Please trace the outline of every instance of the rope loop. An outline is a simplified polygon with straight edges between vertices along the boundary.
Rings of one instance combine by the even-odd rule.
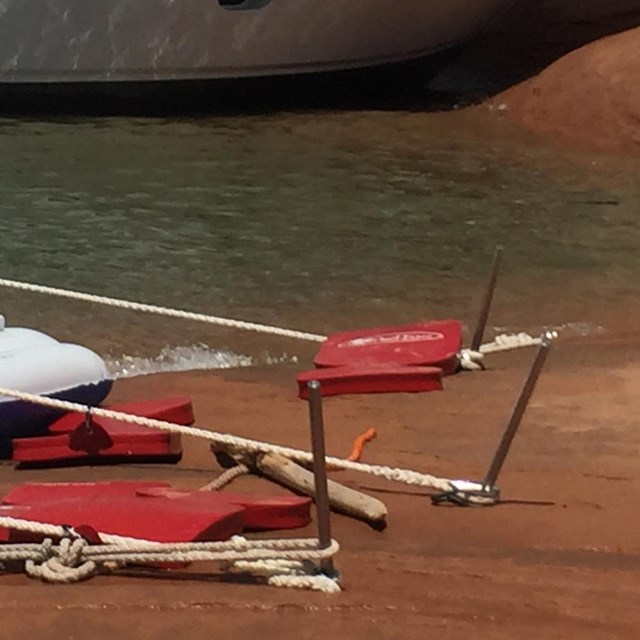
[[[330,592],[340,591],[339,576],[324,576],[313,562],[332,557],[340,548],[334,539],[327,548],[319,548],[318,540],[308,539],[248,540],[242,536],[233,536],[230,540],[222,542],[168,543],[124,542],[114,545],[93,545],[81,538],[62,538],[56,546],[49,537],[39,545],[0,545],[0,559],[24,559],[27,576],[51,583],[72,583],[84,580],[96,575],[101,568],[114,563],[118,566],[129,564],[206,561],[220,562],[227,571],[250,573],[266,578],[267,585],[288,587],[305,588]]]
[[[239,464],[223,471],[217,478],[197,489],[200,491],[218,491],[225,487],[238,477],[249,474],[250,472],[249,468],[243,464]]]
[[[341,591],[339,575],[332,577],[321,573],[315,564],[308,560],[294,561],[274,559],[238,561],[228,564],[227,570],[234,572],[246,572],[266,578],[267,584],[272,586],[313,590],[329,593],[336,593]]]

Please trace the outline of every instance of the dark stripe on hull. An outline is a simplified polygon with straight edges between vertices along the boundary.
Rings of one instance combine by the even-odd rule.
[[[284,110],[335,109],[360,109],[364,108],[391,109],[424,108],[430,99],[427,89],[428,82],[457,55],[457,48],[452,48],[415,61],[381,65],[364,69],[279,76],[201,81],[197,80],[144,82],[31,84],[0,85],[0,113],[35,115],[156,115],[216,113],[260,113]]]

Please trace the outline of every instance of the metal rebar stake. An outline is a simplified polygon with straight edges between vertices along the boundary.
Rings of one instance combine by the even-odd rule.
[[[478,351],[482,342],[492,302],[502,258],[503,248],[499,246],[494,251],[493,261],[487,285],[482,302],[478,319],[470,347],[474,351]]]
[[[502,438],[483,483],[483,490],[489,490],[493,489],[520,424],[545,362],[552,343],[556,336],[555,332],[548,332],[544,334],[528,376],[524,384]]]
[[[316,380],[312,380],[307,383],[312,452],[313,456],[313,468],[315,488],[315,499],[319,546],[321,550],[329,547],[332,541],[330,515],[330,506],[328,490],[326,463],[326,456],[322,407],[321,384]],[[323,573],[333,579],[337,574],[331,557],[320,561],[320,567]]]
[[[432,496],[432,502],[437,505],[447,503],[464,506],[477,505],[492,505],[498,503],[500,499],[500,493],[496,485],[497,480],[532,395],[553,341],[557,334],[553,332],[546,332],[541,338],[541,342],[534,361],[513,409],[512,413],[484,480],[483,483],[460,480],[451,481],[453,487],[451,491],[442,492]]]

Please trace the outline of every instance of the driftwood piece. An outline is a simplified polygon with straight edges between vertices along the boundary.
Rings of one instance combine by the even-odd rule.
[[[328,480],[328,486],[329,498],[332,509],[368,522],[376,524],[384,522],[388,513],[385,504],[379,500],[361,492],[350,488],[333,480]],[[303,494],[315,497],[315,485],[313,473],[294,462],[282,456],[275,454],[265,454],[258,456],[256,466],[260,473]]]
[[[246,465],[250,469],[276,482],[304,495],[315,497],[315,485],[313,473],[300,465],[282,456],[270,453],[257,455],[231,450],[217,444],[212,448],[218,460],[224,467],[228,467],[232,460],[239,464]],[[328,480],[328,488],[330,507],[334,510],[369,523],[373,526],[382,528],[386,525],[387,508],[383,502],[373,497],[332,480]]]

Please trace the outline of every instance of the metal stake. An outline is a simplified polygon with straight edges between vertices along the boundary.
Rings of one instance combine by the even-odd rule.
[[[495,250],[489,278],[482,303],[478,319],[470,348],[474,351],[478,351],[483,339],[484,334],[492,301],[502,257],[503,248],[498,245]]]
[[[452,489],[432,496],[431,500],[434,505],[451,504],[462,506],[484,506],[497,504],[500,499],[500,492],[495,485],[514,438],[519,427],[553,341],[557,335],[555,332],[547,332],[542,337],[542,341],[521,392],[516,402],[511,416],[485,478],[482,483],[462,480],[451,481]]]
[[[330,505],[328,491],[326,464],[326,456],[323,419],[321,385],[317,380],[310,380],[307,385],[313,459],[313,468],[315,488],[315,498],[319,545],[319,549],[325,549],[330,546],[332,538],[330,516]],[[331,557],[320,561],[320,566],[323,573],[331,577],[335,577],[336,573]]]
[[[483,490],[488,491],[493,489],[520,424],[541,372],[553,340],[556,336],[555,332],[548,332],[544,335],[526,381],[516,402],[510,419],[483,483]]]

